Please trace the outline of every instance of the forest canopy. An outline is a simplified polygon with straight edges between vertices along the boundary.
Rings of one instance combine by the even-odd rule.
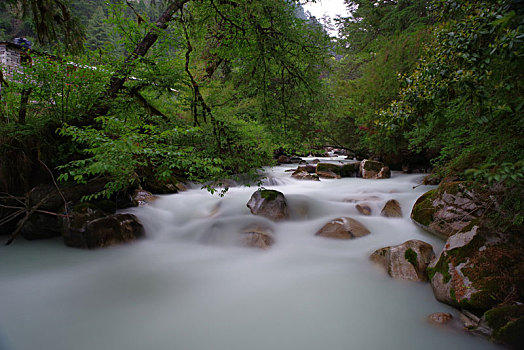
[[[0,41],[25,36],[34,43],[31,60],[22,73],[3,82],[0,127],[3,192],[25,192],[33,186],[42,162],[62,181],[84,182],[101,176],[109,180],[105,188],[93,196],[106,195],[135,187],[159,188],[158,184],[189,180],[203,182],[251,172],[272,162],[273,153],[306,154],[318,152],[328,145],[346,149],[351,156],[381,159],[395,169],[404,167],[433,169],[436,176],[512,185],[522,182],[524,168],[522,74],[523,4],[516,0],[477,1],[411,0],[385,1],[345,0],[352,15],[335,19],[341,37],[331,39],[315,19],[306,17],[298,1],[270,0],[189,0],[167,1],[10,0],[0,5]]]

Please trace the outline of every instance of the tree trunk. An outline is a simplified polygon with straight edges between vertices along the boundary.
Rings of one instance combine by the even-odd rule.
[[[26,120],[27,111],[27,107],[29,99],[30,93],[31,95],[32,90],[31,88],[27,89],[25,87],[22,91],[21,96],[20,106],[18,118],[18,122],[21,124],[25,124]]]
[[[145,56],[148,51],[158,38],[157,30],[163,30],[167,28],[168,24],[172,19],[176,12],[182,9],[184,5],[191,0],[178,0],[176,1],[172,1],[167,8],[158,19],[155,24],[155,29],[150,30],[137,45],[132,53],[126,58],[122,67],[110,78],[110,84],[103,97],[98,104],[94,106],[89,114],[88,118],[94,118],[108,113],[109,107],[108,100],[114,99],[119,91],[121,90],[131,71],[134,63],[137,58]]]

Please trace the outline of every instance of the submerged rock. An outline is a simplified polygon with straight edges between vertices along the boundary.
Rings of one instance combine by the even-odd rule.
[[[381,215],[387,217],[403,217],[401,207],[398,201],[393,199],[387,201],[381,212]]]
[[[274,190],[261,189],[261,190],[254,192],[247,204],[252,214],[262,216],[275,221],[283,220],[289,218],[289,212],[286,199],[284,195],[281,192]]]
[[[64,242],[67,246],[90,249],[106,247],[133,241],[144,236],[144,231],[143,227],[135,216],[131,214],[115,214],[88,221],[81,225],[79,221],[76,227],[71,227],[63,233]]]
[[[351,239],[361,237],[369,234],[370,232],[365,226],[358,221],[354,219],[347,217],[341,217],[333,220],[329,222],[320,229],[315,235],[329,238],[340,239]]]
[[[243,245],[250,247],[263,249],[267,249],[274,244],[274,240],[272,236],[273,231],[268,227],[260,225],[254,225],[244,228],[242,231],[242,241]]]
[[[368,216],[372,214],[372,210],[369,205],[365,204],[356,204],[356,208],[360,214]]]
[[[439,312],[431,314],[427,317],[427,321],[431,323],[440,325],[449,323],[453,318],[453,316],[449,313]]]
[[[392,278],[415,281],[428,281],[426,269],[431,260],[435,255],[432,246],[425,242],[418,240],[410,240],[399,245],[386,247],[377,250],[369,257],[372,261],[382,266]]]

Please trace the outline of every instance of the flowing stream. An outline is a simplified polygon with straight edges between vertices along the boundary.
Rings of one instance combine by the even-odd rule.
[[[422,176],[394,173],[388,180],[368,180],[353,178],[315,182],[293,180],[285,170],[294,167],[290,165],[267,169],[268,178],[264,187],[284,192],[291,209],[292,220],[276,223],[250,214],[246,204],[257,187],[234,187],[222,198],[199,189],[192,189],[179,194],[162,196],[149,205],[128,210],[137,215],[146,228],[147,238],[137,243],[113,248],[88,251],[66,248],[58,239],[28,242],[20,238],[12,246],[0,248],[0,349],[5,350],[157,350],[293,350],[324,349],[329,350],[394,349],[496,349],[500,348],[483,339],[449,327],[429,324],[424,319],[433,312],[455,312],[452,308],[435,301],[429,284],[394,280],[370,262],[368,257],[376,249],[415,238],[431,243],[438,254],[444,242],[417,228],[408,217],[415,200],[430,187],[418,185]],[[354,217],[371,230],[371,235],[348,241],[333,240],[315,236],[315,232],[330,220],[342,216]],[[250,224],[267,224],[274,230],[275,244],[268,250],[244,247],[240,243],[241,230]],[[404,214],[404,218],[386,218],[379,215],[382,207],[389,198],[399,200]],[[355,201],[366,201],[374,211],[371,216],[361,216],[355,208]]]

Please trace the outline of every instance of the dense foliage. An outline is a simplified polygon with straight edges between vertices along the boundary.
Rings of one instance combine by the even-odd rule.
[[[18,149],[36,163],[35,155],[60,174],[59,180],[83,182],[101,175],[110,180],[105,190],[96,195],[108,195],[130,187],[149,186],[186,180],[200,181],[217,180],[233,174],[248,173],[271,162],[272,151],[278,147],[299,149],[312,145],[325,98],[321,78],[328,55],[329,40],[321,28],[297,17],[298,4],[281,0],[240,2],[214,0],[198,1],[183,0],[162,2],[141,1],[75,2],[71,10],[90,14],[83,22],[86,35],[85,52],[68,56],[57,46],[59,56],[36,55],[29,60],[22,73],[12,79],[3,89],[2,149]]]
[[[23,162],[44,161],[64,180],[84,181],[101,175],[111,179],[103,195],[127,188],[188,179],[203,182],[250,171],[268,163],[275,148],[304,153],[327,144],[344,147],[363,157],[380,157],[394,168],[403,165],[434,166],[439,175],[485,182],[521,183],[524,167],[522,73],[523,8],[520,1],[426,0],[345,0],[351,16],[337,20],[341,38],[330,40],[315,20],[308,20],[297,2],[277,0],[235,1],[220,0],[122,1],[11,0],[0,5],[0,40],[23,35],[36,42],[39,51],[56,52],[55,56],[35,55],[20,75],[3,84],[0,129],[4,164],[12,164],[13,174],[3,175],[5,184],[10,182]]]
[[[353,9],[353,16],[341,22],[345,57],[339,65],[333,83],[344,108],[344,116],[341,121],[351,133],[368,151],[392,161],[398,160],[405,163],[418,158],[430,159],[441,176],[472,177],[481,181],[522,181],[524,151],[522,110],[523,106],[523,15],[521,1],[461,1],[346,1]]]

